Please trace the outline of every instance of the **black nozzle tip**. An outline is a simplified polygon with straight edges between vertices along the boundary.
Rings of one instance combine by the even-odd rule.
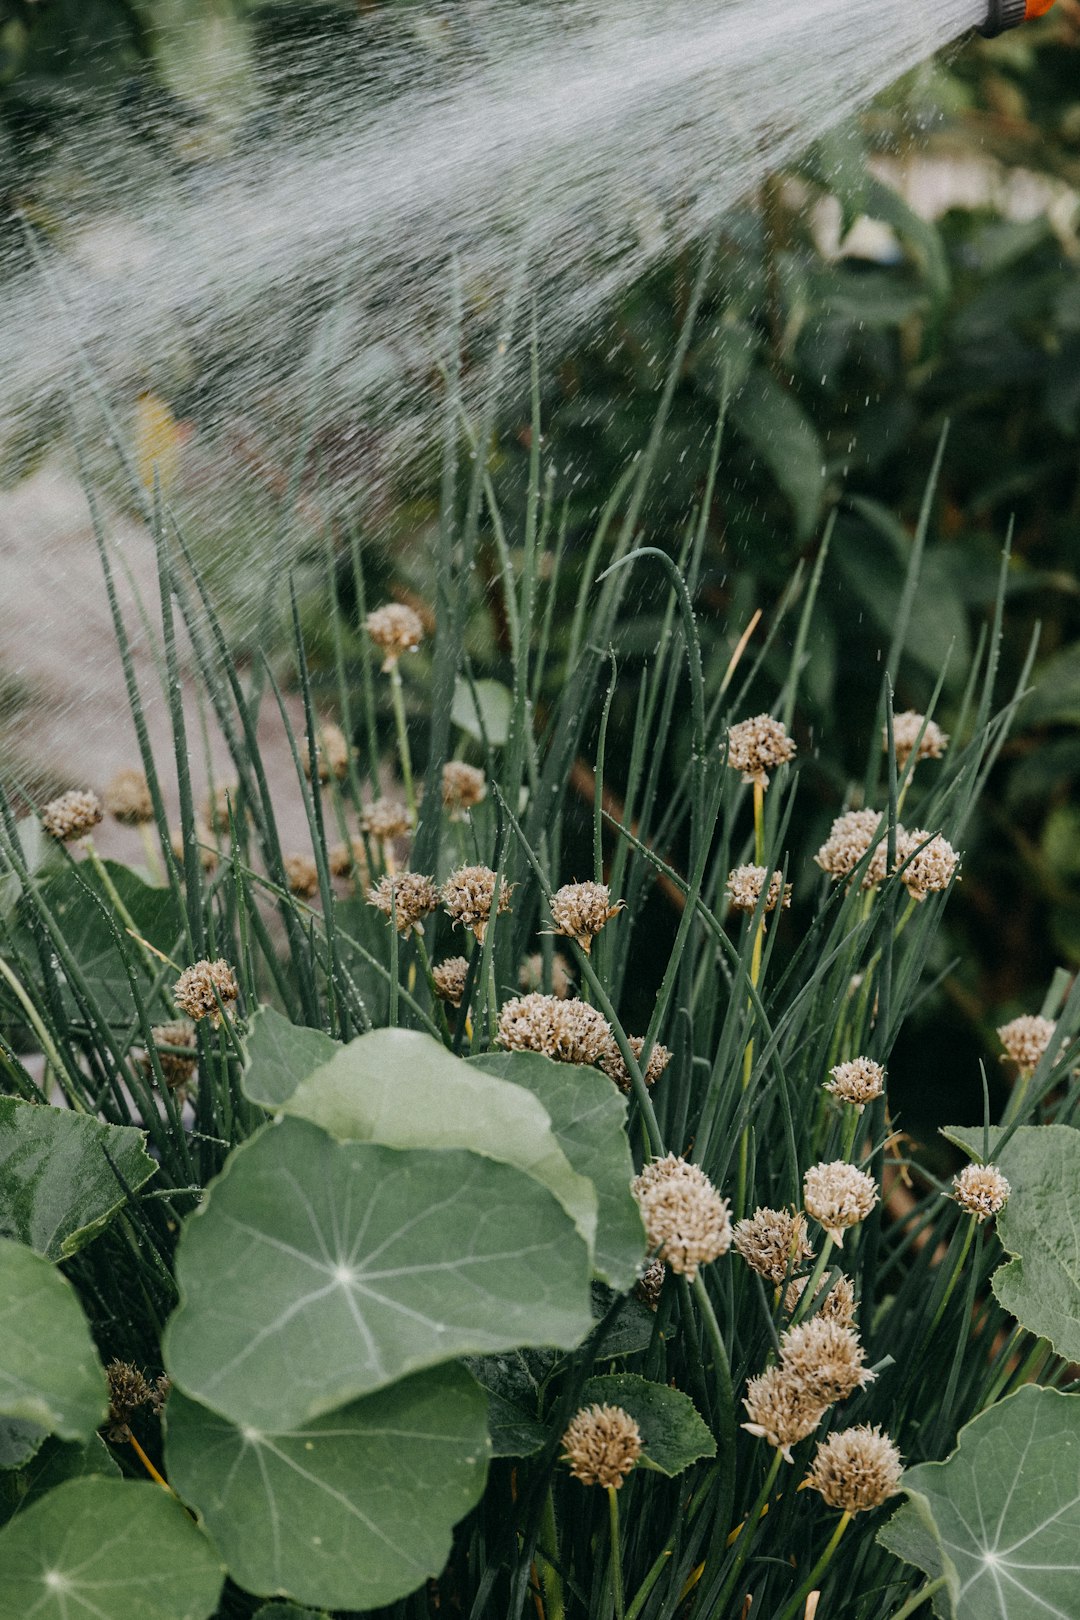
[[[1017,26],[1025,20],[1026,12],[1026,0],[989,0],[989,7],[986,21],[976,31],[985,38],[993,38],[1007,30]]]

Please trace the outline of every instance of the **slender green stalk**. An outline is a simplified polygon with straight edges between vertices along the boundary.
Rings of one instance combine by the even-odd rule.
[[[397,737],[398,755],[408,809],[415,824],[417,809],[417,802],[414,784],[407,721],[404,705],[403,688],[400,672],[395,662],[389,672],[391,695]]]
[[[540,1578],[543,1591],[545,1620],[565,1620],[565,1605],[562,1579],[558,1569],[559,1559],[558,1537],[552,1490],[549,1486],[545,1494],[539,1523],[538,1550],[541,1555]]]
[[[906,1620],[913,1614],[929,1599],[946,1585],[947,1577],[943,1575],[930,1581],[909,1597],[899,1609],[891,1616],[891,1620]]]
[[[826,1571],[853,1516],[851,1512],[844,1512],[832,1536],[818,1561],[793,1596],[779,1613],[776,1620],[794,1620],[800,1615],[807,1596],[818,1586]]]
[[[71,1108],[82,1113],[87,1111],[70,1082],[67,1069],[31,998],[11,967],[0,954],[0,973],[18,1000],[41,1045],[42,1051]]]
[[[610,1571],[615,1620],[625,1620],[625,1606],[621,1554],[621,1545],[617,1486],[608,1486],[607,1491],[611,1549]]]

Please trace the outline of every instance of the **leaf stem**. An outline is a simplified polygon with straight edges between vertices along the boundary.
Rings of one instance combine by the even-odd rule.
[[[137,1456],[151,1478],[161,1487],[171,1495],[175,1495],[171,1487],[155,1466],[132,1433],[129,1437],[130,1443]]]
[[[417,808],[411,758],[400,671],[395,663],[389,671],[392,703],[397,735],[399,761],[405,790],[406,802],[411,816],[415,824]]]
[[[615,1620],[625,1620],[625,1610],[621,1558],[619,1515],[617,1488],[610,1485],[607,1489],[611,1546],[611,1580],[615,1614]]]
[[[929,1582],[908,1598],[892,1617],[892,1620],[906,1620],[929,1598],[945,1586],[947,1577],[942,1575]]]

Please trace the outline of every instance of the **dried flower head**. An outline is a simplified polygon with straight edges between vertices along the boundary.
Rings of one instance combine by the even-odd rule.
[[[238,782],[233,781],[217,785],[204,801],[201,812],[201,820],[208,827],[217,833],[228,833],[230,826],[230,813],[236,819],[239,788]]]
[[[755,782],[766,788],[769,781],[768,772],[793,758],[797,746],[788,735],[785,725],[767,714],[761,714],[732,726],[728,732],[728,766],[741,771],[743,782]]]
[[[436,992],[440,999],[455,1007],[460,1007],[465,992],[468,963],[466,957],[458,956],[441,961],[432,968],[432,978]]]
[[[949,741],[948,737],[935,722],[914,711],[908,710],[893,716],[893,737],[898,769],[902,771],[918,741],[917,760],[941,758]],[[888,750],[887,728],[882,727],[882,748]],[[921,741],[918,735],[922,730]]]
[[[749,1381],[743,1401],[749,1420],[741,1427],[779,1449],[786,1462],[792,1462],[791,1447],[813,1432],[824,1413],[825,1405],[814,1399],[804,1386],[800,1378],[781,1366],[771,1366]]]
[[[339,842],[330,847],[328,854],[328,865],[332,875],[341,878],[355,874],[359,881],[366,882],[369,874],[366,852],[362,838],[354,837],[347,842]]]
[[[818,1447],[807,1478],[808,1485],[819,1492],[830,1507],[849,1513],[855,1513],[875,1509],[897,1492],[902,1472],[901,1456],[892,1439],[877,1426],[861,1425],[829,1435]]]
[[[136,826],[152,822],[154,818],[154,808],[146,775],[140,769],[128,767],[118,771],[107,785],[104,795],[104,805],[106,812],[123,825]]]
[[[827,1233],[838,1245],[842,1245],[844,1231],[862,1221],[869,1215],[877,1200],[878,1190],[873,1178],[842,1159],[828,1163],[820,1163],[807,1170],[804,1177],[804,1205],[808,1214],[822,1225]]]
[[[365,627],[372,641],[383,654],[382,672],[390,672],[404,653],[414,650],[420,645],[424,634],[423,621],[413,609],[403,604],[390,603],[368,614]]]
[[[768,875],[766,868],[754,865],[741,865],[732,870],[727,877],[726,891],[730,904],[734,909],[752,914],[757,908],[765,881],[768,876],[768,889],[764,906],[765,913],[774,911],[779,903],[784,910],[790,906],[793,885],[783,883],[782,873],[775,871]]]
[[[163,1078],[170,1089],[181,1088],[189,1082],[197,1065],[198,1056],[194,1024],[187,1019],[177,1019],[152,1027],[150,1034]],[[151,1068],[148,1057],[143,1065],[149,1072]]]
[[[901,878],[911,898],[921,903],[932,893],[943,891],[949,886],[960,860],[959,854],[941,834],[932,836],[925,830],[917,829],[906,834],[902,850],[898,840],[898,857],[904,859],[916,851],[902,872]]]
[[[347,774],[351,752],[350,744],[344,732],[336,723],[326,722],[316,730],[315,749],[319,782],[328,782],[331,778],[342,781]],[[310,750],[305,743],[302,757],[305,775],[311,779],[311,765]]]
[[[818,1314],[784,1332],[781,1341],[781,1364],[788,1371],[800,1378],[809,1394],[826,1405],[845,1399],[876,1376],[865,1366],[864,1353],[857,1334],[853,1328],[825,1315]]]
[[[407,939],[414,929],[423,934],[423,918],[434,912],[439,904],[439,893],[431,876],[409,872],[385,875],[378,884],[368,890],[367,900],[389,920],[395,919],[397,931]]]
[[[816,864],[834,878],[848,878],[870,849],[874,852],[861,881],[861,887],[865,890],[875,887],[885,879],[887,868],[887,819],[882,812],[871,809],[850,810],[833,821],[829,836],[814,856]],[[897,827],[898,846],[904,829]]]
[[[174,986],[173,999],[182,1012],[196,1022],[208,1016],[215,1028],[220,1024],[222,1005],[227,1013],[238,997],[239,989],[234,969],[224,958],[211,961],[203,959],[185,969]]]
[[[624,1093],[629,1093],[632,1085],[629,1070],[615,1042],[601,1058],[599,1067]],[[669,1048],[654,1041],[643,1075],[646,1086],[651,1088],[665,1071],[674,1055]],[[644,1037],[630,1036],[627,1041],[635,1057],[639,1060],[644,1049]]]
[[[544,985],[544,956],[537,951],[524,959],[519,970],[518,981],[520,988],[527,992],[543,991]],[[551,993],[558,998],[564,999],[570,996],[573,989],[573,981],[570,964],[561,952],[555,951],[552,956],[551,971]]]
[[[506,1002],[500,1012],[497,1041],[503,1048],[539,1052],[555,1060],[587,1066],[596,1064],[610,1048],[612,1037],[610,1025],[596,1009],[583,1001],[560,998],[533,992]]]
[[[450,874],[441,891],[441,900],[455,927],[461,925],[472,930],[478,942],[482,943],[492,912],[498,878],[495,871],[483,865],[469,865],[458,868]],[[497,915],[510,910],[513,886],[500,881],[498,890]]]
[[[382,843],[404,836],[412,829],[412,816],[404,803],[383,797],[373,801],[363,807],[360,813],[360,825],[363,832]]]
[[[451,760],[444,764],[442,772],[442,794],[443,804],[453,822],[465,821],[469,811],[485,799],[487,790],[485,773],[479,768],[457,760]]]
[[[634,1289],[635,1296],[651,1310],[655,1311],[658,1307],[666,1275],[666,1268],[662,1260],[654,1258],[646,1266]]]
[[[866,1057],[859,1057],[835,1066],[830,1071],[831,1080],[825,1083],[824,1089],[840,1100],[854,1105],[861,1114],[864,1105],[882,1095],[884,1088],[885,1071],[881,1065]]]
[[[1057,1027],[1055,1021],[1038,1015],[1022,1015],[997,1028],[997,1034],[1005,1049],[1004,1057],[1016,1063],[1022,1077],[1029,1077],[1037,1067],[1053,1038]]]
[[[212,873],[218,865],[218,854],[212,829],[203,822],[196,822],[193,831],[193,840],[197,846],[200,865],[205,873]],[[170,845],[173,855],[180,866],[182,877],[185,857],[185,851],[182,830],[178,828],[170,829]]]
[[[636,1421],[619,1406],[594,1404],[576,1412],[564,1434],[562,1460],[569,1463],[572,1476],[585,1484],[618,1489],[639,1459],[642,1449],[640,1429]]]
[[[565,884],[550,898],[554,933],[571,937],[588,953],[593,940],[601,931],[607,922],[623,908],[624,902],[620,901],[611,905],[609,886],[593,881]]]
[[[291,893],[301,898],[311,898],[319,892],[319,881],[318,868],[314,858],[302,853],[293,853],[283,857],[283,864],[287,885]]]
[[[153,1405],[155,1395],[154,1387],[134,1364],[114,1359],[105,1369],[109,1394],[109,1409],[106,1434],[113,1443],[129,1442],[131,1438],[130,1422],[136,1412],[143,1407]]]
[[[41,821],[45,831],[56,839],[65,842],[82,838],[104,819],[102,805],[96,794],[88,790],[71,790],[48,802],[41,811]]]
[[[1011,1193],[1010,1183],[993,1164],[969,1164],[954,1177],[952,1185],[954,1199],[965,1212],[974,1216],[979,1224],[997,1213],[1003,1208]]]
[[[671,1153],[646,1165],[630,1185],[645,1224],[648,1246],[676,1272],[694,1281],[699,1267],[726,1253],[733,1239],[727,1199],[722,1198],[701,1168]]]
[[[854,1287],[850,1278],[841,1273],[836,1276],[823,1298],[820,1293],[816,1296],[813,1308],[815,1316],[835,1321],[844,1326],[853,1326],[855,1314]],[[792,1280],[785,1292],[784,1309],[788,1315],[793,1315],[810,1280],[806,1276]]]
[[[805,1260],[812,1257],[813,1250],[806,1237],[805,1219],[802,1213],[758,1207],[752,1216],[739,1221],[734,1229],[734,1247],[752,1269],[778,1287]]]

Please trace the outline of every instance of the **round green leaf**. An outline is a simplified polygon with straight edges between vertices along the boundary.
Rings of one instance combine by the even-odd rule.
[[[330,1608],[367,1609],[395,1601],[439,1573],[449,1553],[453,1525],[473,1507],[483,1491],[488,1457],[484,1395],[463,1367],[449,1365],[421,1373],[289,1432],[240,1428],[181,1395],[169,1399],[167,1453],[170,1480],[188,1503],[197,1509],[235,1580],[248,1590]]]
[[[99,1434],[95,1434],[88,1443],[60,1441],[54,1437],[47,1437],[36,1453],[18,1472],[3,1476],[0,1480],[0,1524],[4,1522],[68,1479],[96,1475],[121,1478],[121,1470]]]
[[[110,1125],[66,1109],[29,1103],[13,1097],[0,1098],[0,1235],[22,1242],[50,1260],[66,1259],[89,1243],[125,1203],[125,1194],[114,1168],[129,1188],[137,1191],[157,1169],[144,1150],[145,1134],[137,1129]]]
[[[935,1576],[955,1570],[955,1601],[939,1606],[939,1613],[955,1612],[956,1620],[1063,1620],[1076,1614],[1080,1580],[1080,1397],[1029,1385],[981,1414],[961,1431],[956,1452],[944,1463],[926,1463],[904,1471],[902,1485],[920,1500],[906,1503],[881,1531],[878,1539],[894,1553]],[[931,1518],[941,1548],[937,1552],[917,1509]]]
[[[107,1415],[106,1384],[75,1290],[50,1263],[22,1245],[0,1237],[0,1416],[22,1419],[69,1439],[88,1439]]]
[[[92,1477],[66,1481],[13,1519],[0,1533],[0,1620],[73,1620],[84,1615],[117,1620],[205,1620],[215,1612],[224,1572],[211,1546],[175,1497],[153,1484]]]
[[[690,1398],[679,1390],[628,1373],[594,1377],[585,1382],[580,1405],[605,1404],[621,1407],[638,1423],[642,1442],[641,1464],[671,1477],[680,1473],[698,1459],[715,1455],[717,1443]]]
[[[0,1470],[19,1469],[33,1458],[47,1438],[48,1431],[38,1424],[15,1418],[2,1418],[0,1422]]]
[[[455,683],[451,720],[476,741],[482,743],[486,734],[487,743],[492,747],[504,746],[508,738],[513,705],[512,694],[502,683],[492,679],[483,679],[470,683],[460,676]]]
[[[187,1221],[175,1261],[182,1302],[166,1330],[165,1362],[175,1382],[195,1398],[242,1425],[286,1430],[419,1369],[463,1355],[530,1345],[575,1346],[590,1329],[587,1250],[565,1211],[536,1180],[505,1164],[462,1151],[401,1151],[369,1143],[339,1143],[305,1121],[285,1119],[234,1150],[200,1210]]]
[[[342,1141],[373,1141],[397,1148],[463,1148],[518,1167],[545,1185],[572,1217],[586,1243],[592,1248],[597,1225],[597,1192],[586,1174],[579,1174],[564,1151],[546,1107],[528,1090],[477,1069],[422,1032],[385,1028],[357,1037],[317,1070],[303,1078],[283,1105],[285,1112],[318,1125]],[[626,1196],[633,1171],[627,1150]]]
[[[561,1148],[574,1169],[594,1183],[598,1201],[594,1264],[595,1272],[619,1292],[632,1287],[645,1254],[645,1235],[638,1207],[629,1189],[635,1172],[626,1131],[626,1101],[616,1086],[600,1071],[554,1061],[536,1052],[492,1052],[471,1060],[474,1066],[534,1093],[547,1111]]]
[[[241,1078],[241,1088],[248,1099],[269,1109],[276,1109],[293,1093],[302,1079],[327,1062],[341,1049],[340,1043],[319,1030],[294,1025],[271,1007],[261,1005],[249,1020],[245,1040],[246,1062]]]

